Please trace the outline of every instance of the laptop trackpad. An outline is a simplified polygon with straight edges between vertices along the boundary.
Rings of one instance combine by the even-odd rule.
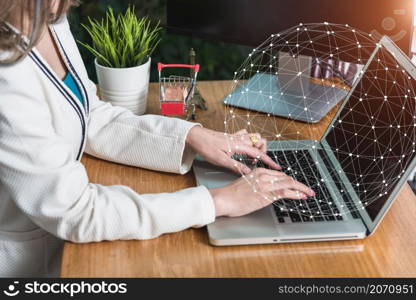
[[[266,207],[248,215],[236,218],[230,218],[226,217],[218,218],[214,223],[207,225],[211,243],[216,245],[235,244],[243,244],[258,243],[260,240],[264,242],[266,236],[267,241],[271,243],[271,238],[277,235],[276,227],[271,212],[270,207]],[[194,161],[193,169],[198,185],[203,185],[209,188],[217,188],[228,184],[242,176],[224,168],[219,167],[203,161],[199,158]],[[250,238],[250,243],[246,238]]]
[[[194,161],[193,168],[196,180],[198,185],[203,185],[209,188],[216,188],[221,187],[227,185],[232,182],[241,177],[241,175],[230,170],[217,166],[211,164],[205,161],[204,161],[198,159]]]

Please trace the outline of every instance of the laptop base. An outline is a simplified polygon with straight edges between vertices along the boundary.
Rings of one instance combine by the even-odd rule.
[[[210,243],[217,246],[259,244],[323,241],[361,239],[365,238],[367,230],[361,219],[355,219],[349,214],[345,215],[343,221],[338,221],[287,223],[279,223],[275,214],[273,204],[269,206],[245,216],[233,218],[224,217],[218,218],[215,222],[208,225],[208,231]],[[227,185],[240,177],[240,175],[226,169],[215,166],[197,157],[194,163],[193,169],[198,185],[203,185],[209,188],[215,188]],[[310,144],[314,141],[305,140],[303,141],[277,141],[269,142],[269,150],[273,150],[308,149]]]
[[[208,231],[210,243],[216,246],[246,245],[255,244],[270,244],[283,243],[306,242],[364,239],[366,236],[361,220],[351,220],[351,222],[338,222],[333,224],[328,222],[316,224],[312,223],[284,224],[276,224],[273,214],[273,208],[269,206],[248,215],[235,218],[226,218],[228,217],[219,218],[213,223],[208,225]]]

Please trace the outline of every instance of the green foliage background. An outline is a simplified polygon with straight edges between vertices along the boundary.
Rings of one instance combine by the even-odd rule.
[[[163,29],[161,36],[161,43],[152,56],[151,81],[158,81],[158,76],[156,68],[156,62],[171,63],[189,63],[189,52],[190,48],[194,48],[197,56],[197,61],[201,66],[201,70],[198,76],[198,80],[213,80],[232,79],[234,70],[238,68],[248,54],[250,49],[248,47],[204,40],[179,35],[169,34]],[[72,9],[69,15],[69,19],[72,31],[76,39],[85,42],[90,43],[89,38],[85,31],[80,25],[82,23],[86,24],[88,17],[100,19],[104,16],[106,10],[109,6],[113,7],[115,12],[124,12],[129,4],[135,5],[138,16],[149,16],[155,23],[160,20],[162,26],[166,25],[166,2],[169,0],[84,0],[80,6]],[[79,46],[80,50],[88,71],[90,78],[96,81],[96,77],[94,65],[94,57],[83,47]]]

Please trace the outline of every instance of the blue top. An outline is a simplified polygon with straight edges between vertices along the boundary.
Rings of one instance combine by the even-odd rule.
[[[63,81],[67,86],[77,97],[82,104],[83,106],[84,104],[84,99],[81,92],[80,93],[80,89],[74,78],[70,72],[68,72],[65,77]]]

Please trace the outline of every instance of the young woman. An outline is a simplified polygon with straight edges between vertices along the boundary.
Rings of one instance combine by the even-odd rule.
[[[70,0],[0,0],[0,272],[0,276],[58,276],[62,241],[85,242],[124,239],[151,239],[164,233],[180,231],[192,226],[203,226],[214,221],[217,216],[240,216],[262,208],[271,203],[264,197],[272,194],[276,197],[297,199],[312,195],[313,191],[278,171],[261,169],[252,172],[244,165],[232,159],[233,153],[241,153],[262,160],[276,170],[280,168],[266,154],[266,141],[258,134],[250,134],[244,131],[228,136],[182,120],[152,115],[136,116],[129,111],[101,101],[97,98],[95,86],[89,79],[64,14],[74,2]],[[84,152],[100,158],[133,166],[183,174],[190,169],[195,153],[199,153],[206,161],[254,176],[260,188],[256,193],[243,177],[227,187],[209,190],[202,186],[183,190],[173,193],[140,195],[125,186],[105,186],[89,183],[86,171],[80,160]]]

